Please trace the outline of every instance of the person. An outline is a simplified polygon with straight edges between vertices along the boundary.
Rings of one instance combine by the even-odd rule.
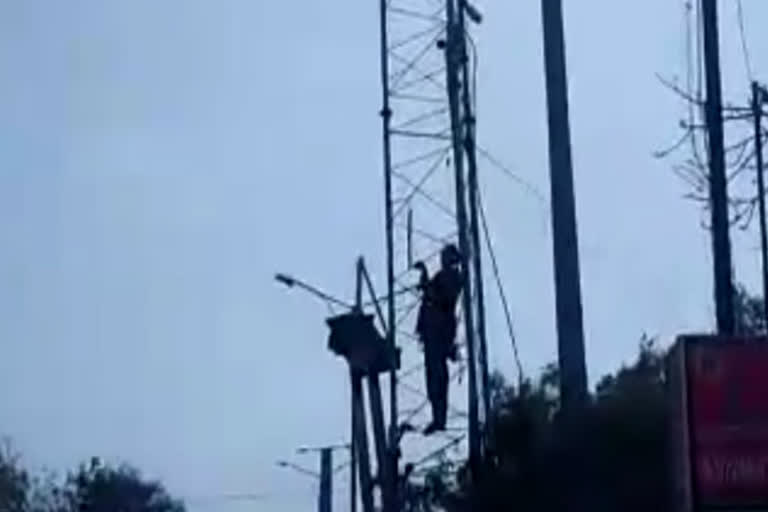
[[[422,299],[417,319],[416,330],[424,350],[427,394],[432,410],[432,422],[424,429],[424,434],[428,435],[446,428],[448,399],[448,360],[457,360],[457,349],[455,341],[457,326],[455,310],[462,287],[462,272],[460,266],[460,253],[454,244],[447,244],[440,253],[441,269],[430,279],[426,265],[422,262],[418,262],[413,266],[421,272],[418,286],[422,293]]]

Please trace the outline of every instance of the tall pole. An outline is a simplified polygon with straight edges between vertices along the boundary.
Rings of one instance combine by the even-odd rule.
[[[768,329],[768,237],[766,233],[766,223],[765,190],[763,169],[762,138],[762,127],[761,123],[763,96],[764,92],[757,82],[752,82],[752,100],[754,123],[754,129],[756,160],[757,186],[760,232],[761,254],[763,298],[765,328]]]
[[[351,393],[350,420],[351,418],[350,435],[350,512],[357,512],[357,457],[356,434],[356,421],[355,417],[356,405],[356,400],[354,394]]]
[[[359,480],[359,486],[363,512],[374,512],[373,487],[370,465],[370,460],[366,422],[362,380],[363,376],[355,370],[351,370],[351,375],[353,407],[353,420],[355,424],[355,434],[354,436],[356,444],[353,448],[357,453],[357,465]]]
[[[318,507],[319,512],[332,512],[332,448],[324,448],[320,451],[321,457],[320,487]]]
[[[714,273],[714,289],[717,323],[719,334],[733,334],[734,328],[733,290],[731,276],[732,267],[729,231],[728,197],[724,155],[721,82],[720,78],[719,45],[717,9],[717,0],[701,0],[703,20],[705,71],[706,75],[706,121],[708,132],[709,160],[709,177]]]
[[[471,260],[472,258],[477,312],[477,329],[479,348],[479,365],[481,377],[483,408],[486,420],[489,413],[490,399],[487,342],[485,318],[484,289],[482,266],[482,256],[479,230],[478,201],[478,181],[475,137],[476,123],[473,110],[472,95],[477,91],[470,91],[470,78],[468,54],[466,48],[466,13],[467,5],[466,0],[460,0],[460,6],[458,16],[458,31],[461,37],[458,42],[461,46],[462,98],[464,118],[465,151],[467,156],[468,178],[468,198],[470,218],[470,228],[472,241]]]
[[[446,42],[445,49],[447,88],[451,123],[453,154],[455,173],[456,205],[459,245],[463,282],[462,298],[467,350],[468,382],[469,448],[470,469],[474,478],[478,474],[480,458],[480,446],[478,416],[474,319],[472,300],[472,286],[468,266],[470,245],[468,238],[466,203],[466,194],[464,180],[464,154],[462,148],[462,128],[459,95],[460,90],[459,75],[462,43],[464,35],[459,29],[454,0],[446,0]]]
[[[379,0],[379,42],[381,54],[381,127],[383,143],[384,161],[384,214],[386,218],[387,256],[387,338],[393,357],[395,357],[397,343],[395,339],[395,252],[394,225],[392,202],[392,149],[390,141],[390,129],[392,118],[392,110],[389,104],[389,42],[387,18],[387,0]],[[388,467],[395,473],[389,476],[388,482],[397,482],[397,371],[394,364],[389,373],[389,447],[392,460]],[[392,493],[395,489],[385,489],[384,493]]]
[[[380,31],[380,67],[382,94],[382,108],[380,113],[382,122],[383,155],[385,194],[385,212],[387,283],[387,326],[386,335],[393,357],[396,357],[396,322],[395,299],[394,252],[394,226],[392,198],[392,173],[390,132],[392,112],[390,105],[388,50],[387,0],[380,0],[379,5]],[[389,437],[389,452],[392,460],[387,466],[392,473],[387,481],[394,485],[396,484],[398,463],[397,457],[398,429],[397,380],[396,367],[394,363],[390,372],[390,414]],[[395,488],[383,489],[389,497],[394,497]],[[384,499],[385,503],[392,503],[392,499]]]
[[[567,416],[584,405],[587,399],[587,378],[584,343],[578,248],[568,108],[564,33],[561,0],[542,0],[542,10],[549,140],[549,149],[556,309],[558,342],[558,359],[561,376],[560,391],[562,407]]]

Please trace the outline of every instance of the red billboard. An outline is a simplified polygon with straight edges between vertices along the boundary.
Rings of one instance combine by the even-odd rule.
[[[686,381],[681,390],[687,396],[679,403],[684,404],[687,429],[688,472],[691,480],[692,504],[697,508],[768,509],[768,342],[763,338],[756,339],[713,337],[688,337],[680,339],[680,352],[684,359]]]

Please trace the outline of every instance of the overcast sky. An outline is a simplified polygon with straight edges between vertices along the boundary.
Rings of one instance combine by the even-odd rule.
[[[91,455],[129,461],[188,499],[190,512],[268,509],[292,512],[313,507],[315,486],[312,479],[275,467],[274,460],[286,458],[314,468],[315,458],[294,456],[298,445],[343,442],[347,434],[347,385],[345,368],[325,350],[324,306],[303,295],[287,293],[272,282],[274,271],[288,271],[349,298],[355,257],[362,253],[370,260],[375,280],[382,287],[383,235],[379,117],[377,1],[143,0],[0,1],[0,431],[11,437],[31,467],[66,468]],[[592,380],[632,357],[642,331],[668,340],[678,332],[709,330],[713,324],[709,239],[699,225],[699,207],[680,198],[686,188],[670,171],[671,162],[654,160],[650,153],[674,140],[683,105],[654,76],[684,76],[684,10],[680,0],[573,0],[564,2],[588,365]],[[539,2],[481,1],[486,22],[475,31],[479,49],[479,134],[481,144],[548,195],[548,173]],[[490,218],[526,368],[530,373],[556,357],[548,207],[491,166],[480,169]],[[720,21],[725,97],[744,101],[749,91],[733,0],[722,0]],[[747,38],[756,77],[768,80],[762,57],[768,53],[768,36],[757,22],[768,17],[765,0],[744,0]],[[758,255],[754,230],[733,236],[737,279],[757,290]],[[491,298],[490,319],[492,364],[513,378],[514,367],[499,308]],[[262,502],[237,505],[211,498],[225,493],[264,493]]]

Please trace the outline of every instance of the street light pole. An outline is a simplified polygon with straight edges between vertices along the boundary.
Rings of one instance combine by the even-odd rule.
[[[765,190],[763,169],[762,138],[762,127],[761,123],[762,113],[762,106],[766,97],[766,91],[756,82],[752,82],[752,102],[754,122],[754,129],[756,160],[757,187],[761,251],[763,297],[764,315],[764,328],[768,331],[768,236],[766,232],[766,219]]]

